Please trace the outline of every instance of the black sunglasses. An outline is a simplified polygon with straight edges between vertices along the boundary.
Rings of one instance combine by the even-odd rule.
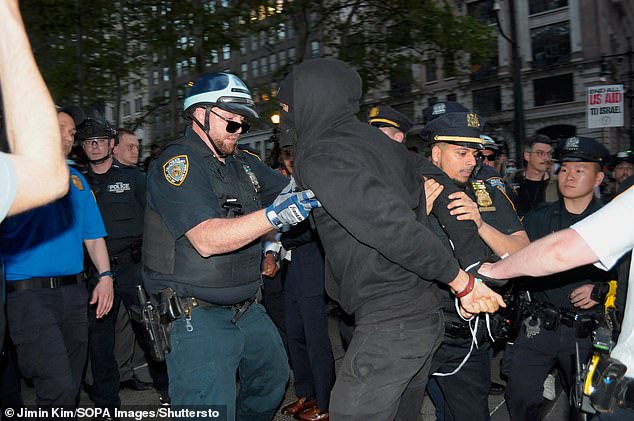
[[[492,155],[481,155],[482,158],[488,161],[495,161],[496,157],[496,155],[494,154]]]
[[[250,124],[245,122],[241,123],[234,121],[228,119],[222,116],[210,109],[209,111],[226,122],[227,123],[226,130],[229,133],[236,133],[241,128],[241,134],[247,133],[250,127]]]

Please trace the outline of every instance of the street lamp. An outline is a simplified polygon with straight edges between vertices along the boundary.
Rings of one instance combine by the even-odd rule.
[[[494,0],[492,9],[495,13],[496,23],[499,31],[503,38],[510,43],[512,51],[511,59],[513,84],[514,104],[514,131],[516,154],[516,161],[519,166],[523,161],[523,149],[525,142],[525,128],[523,96],[523,91],[521,79],[521,58],[519,52],[519,46],[517,42],[517,28],[515,16],[515,0],[509,0],[509,11],[511,27],[511,37],[507,36],[504,32],[501,25],[499,14],[501,10],[500,1]]]
[[[630,141],[630,151],[634,151],[634,73],[633,60],[634,56],[634,52],[631,41],[631,37],[627,38],[629,48],[627,52],[618,54],[606,55],[602,56],[600,76],[600,80],[604,82],[607,81],[607,77],[610,73],[605,59],[614,58],[618,58],[627,56],[628,60],[628,87],[626,95],[628,102],[628,106],[630,122],[628,130]]]

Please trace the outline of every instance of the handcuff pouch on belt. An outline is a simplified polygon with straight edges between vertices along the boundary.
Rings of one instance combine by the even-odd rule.
[[[572,310],[561,309],[549,303],[539,303],[534,308],[532,314],[541,320],[543,327],[547,330],[557,330],[561,324],[575,329],[575,337],[583,339],[589,337],[596,324],[597,319],[595,315],[578,313]]]

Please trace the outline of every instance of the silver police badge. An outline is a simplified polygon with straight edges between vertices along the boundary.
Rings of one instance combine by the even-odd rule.
[[[188,172],[188,168],[189,164],[187,155],[179,155],[174,157],[169,160],[163,165],[164,175],[166,180],[171,184],[175,186],[179,186],[183,183],[187,176]]]

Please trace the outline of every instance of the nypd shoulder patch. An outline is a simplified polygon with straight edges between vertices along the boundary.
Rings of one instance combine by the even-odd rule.
[[[498,177],[492,177],[486,180],[489,185],[499,188],[503,190],[505,189],[505,185],[502,179]]]
[[[171,184],[175,186],[179,186],[183,183],[186,178],[188,173],[189,163],[187,155],[177,155],[168,160],[163,166],[164,174],[166,180]]]

